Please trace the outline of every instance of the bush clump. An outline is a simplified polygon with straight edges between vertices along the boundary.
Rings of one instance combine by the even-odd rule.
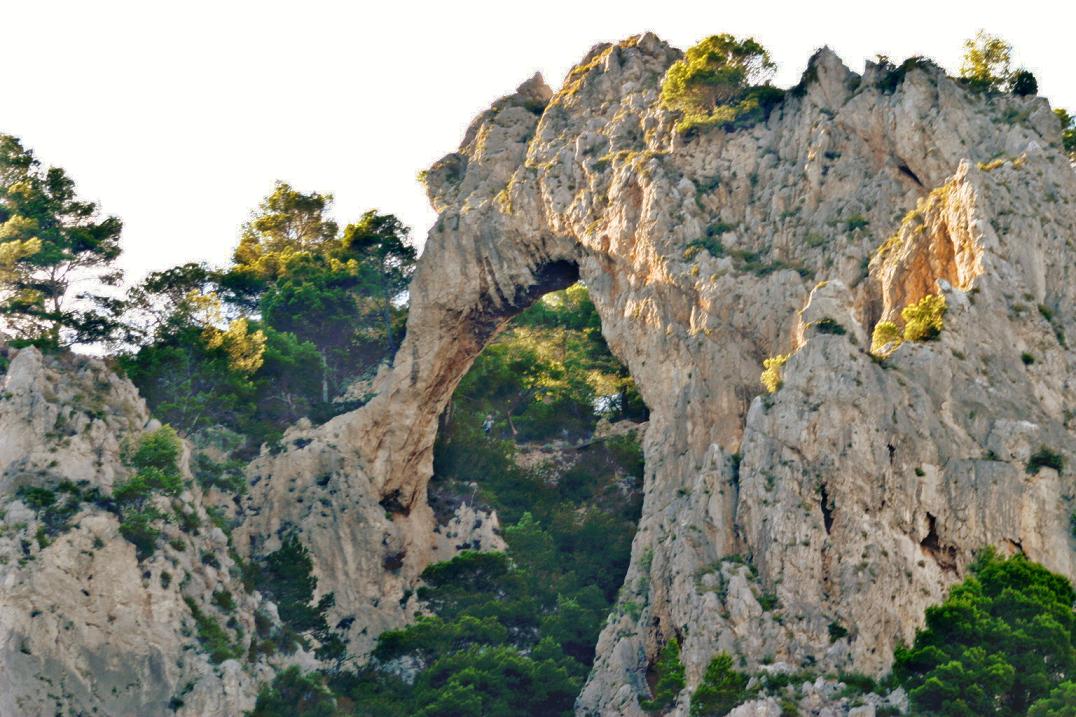
[[[1052,468],[1060,474],[1064,465],[1064,458],[1060,453],[1045,446],[1041,446],[1038,450],[1030,456],[1026,467],[1027,473],[1035,475],[1042,467]]]
[[[1061,123],[1062,137],[1062,146],[1072,159],[1076,160],[1076,117],[1073,117],[1067,110],[1060,108],[1053,110]]]
[[[782,386],[782,375],[781,370],[792,354],[779,355],[765,359],[763,363],[764,370],[760,377],[760,381],[769,393],[774,393]]]
[[[1070,680],[1059,684],[1056,688],[1051,691],[1048,696],[1035,702],[1028,713],[1028,717],[1076,717],[1076,681]]]
[[[152,433],[143,436],[138,443],[129,459],[130,465],[140,470],[153,469],[172,474],[178,474],[179,470],[178,463],[182,448],[180,440],[175,430],[169,426],[165,425]]]
[[[684,667],[680,659],[680,647],[678,639],[674,636],[670,638],[663,648],[654,667],[658,677],[653,692],[652,698],[647,700],[640,700],[641,707],[649,711],[665,710],[675,703],[677,697],[686,684]]]
[[[293,532],[284,537],[280,548],[266,557],[254,577],[255,588],[276,602],[279,616],[285,627],[284,634],[280,636],[281,647],[290,653],[297,645],[308,646],[307,635],[317,640],[316,656],[323,660],[339,660],[344,657],[346,646],[341,635],[330,628],[327,622],[327,613],[335,604],[334,594],[329,592],[316,601],[314,597],[319,579],[313,575],[313,564],[308,550]]]
[[[316,673],[303,674],[297,666],[291,666],[276,676],[272,683],[263,687],[259,693],[254,710],[248,714],[252,717],[291,717],[298,715],[305,717],[332,717],[337,714],[336,707],[336,700],[321,676]]]
[[[1011,93],[1017,96],[1032,96],[1038,94],[1038,84],[1034,74],[1026,70],[1018,70],[1012,74],[1009,80],[1009,85]]]
[[[184,600],[188,607],[195,621],[198,640],[205,650],[213,663],[218,664],[228,659],[238,658],[244,653],[241,645],[233,645],[227,631],[210,615],[205,614],[191,597],[184,596]]]
[[[871,352],[877,354],[885,352],[888,345],[890,352],[900,345],[903,341],[903,335],[900,329],[894,322],[888,321],[882,321],[875,325],[872,335]]]
[[[713,126],[720,126],[730,129],[745,126],[768,117],[770,111],[783,100],[784,92],[767,84],[776,68],[767,50],[753,38],[739,39],[728,33],[708,37],[689,49],[683,58],[672,65],[667,72],[662,85],[661,100],[664,107],[684,113],[675,128],[681,132]]]
[[[944,296],[929,294],[918,301],[903,308],[901,312],[901,316],[905,323],[903,337],[904,341],[926,341],[935,339],[939,336],[943,328],[943,316],[947,309],[946,302]]]
[[[178,461],[183,446],[175,431],[170,426],[164,426],[154,432],[143,436],[127,458],[127,463],[137,471],[127,480],[117,484],[113,491],[113,508],[120,519],[120,533],[135,546],[139,561],[153,555],[160,532],[159,522],[171,518],[152,504],[153,496],[160,495],[174,497],[183,491],[184,485]]]
[[[813,323],[813,326],[817,332],[823,334],[842,335],[846,335],[846,329],[837,320],[827,317],[825,317]]]
[[[707,668],[702,681],[692,696],[690,713],[691,717],[719,717],[726,714],[735,707],[751,698],[754,692],[748,688],[749,679],[747,675],[734,669],[731,655],[722,651],[712,659]]]
[[[34,510],[42,524],[41,529],[44,536],[53,537],[62,533],[70,527],[70,521],[78,512],[84,502],[93,502],[101,499],[97,488],[86,488],[86,481],[79,484],[64,480],[52,488],[36,486],[25,486],[18,489],[17,496],[29,507]]]

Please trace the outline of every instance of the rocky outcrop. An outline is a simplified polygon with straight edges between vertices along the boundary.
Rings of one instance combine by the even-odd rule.
[[[927,62],[852,73],[827,49],[812,58],[803,81],[764,122],[736,131],[679,135],[658,100],[661,77],[679,53],[650,34],[594,49],[553,94],[535,77],[474,120],[459,150],[436,163],[424,177],[438,215],[413,283],[407,338],[368,405],[304,435],[305,448],[260,460],[255,474],[287,481],[332,456],[334,475],[353,482],[344,498],[363,537],[308,520],[279,482],[251,499],[275,505],[272,521],[248,524],[255,543],[285,521],[300,527],[313,543],[361,545],[365,558],[332,579],[366,586],[389,580],[395,599],[429,560],[433,521],[424,501],[438,416],[474,357],[509,319],[538,296],[580,278],[589,286],[611,348],[628,366],[652,412],[644,444],[647,468],[645,503],[620,604],[599,640],[597,664],[578,702],[579,713],[639,714],[647,666],[668,636],[679,635],[690,688],[718,649],[736,652],[752,666],[768,661],[879,673],[887,668],[895,641],[910,638],[926,606],[939,600],[982,546],[1022,551],[1053,569],[1076,576],[1067,522],[1073,481],[1049,469],[1027,472],[1028,453],[1043,444],[1072,458],[1073,359],[1059,339],[1073,331],[1076,176],[1059,150],[1057,123],[1044,100],[972,94]],[[871,328],[928,292],[947,296],[946,327],[939,342],[903,345],[885,362],[867,353]],[[375,631],[406,613],[374,602],[384,593],[373,590],[348,606]],[[794,350],[777,393],[760,397],[761,359]],[[341,569],[340,555],[318,553],[324,575]],[[403,556],[393,571],[380,568],[389,555]]]
[[[247,556],[267,553],[292,531],[311,549],[320,590],[336,595],[334,621],[349,619],[350,650],[362,658],[380,631],[409,619],[415,608],[412,592],[422,568],[464,546],[498,547],[492,520],[464,506],[441,527],[425,499],[439,417],[472,361],[508,320],[541,295],[581,279],[588,285],[610,347],[630,370],[651,413],[645,436],[645,501],[620,601],[599,639],[595,667],[577,703],[578,713],[640,715],[647,671],[664,642],[678,635],[688,682],[678,714],[716,651],[736,653],[750,669],[885,672],[896,641],[910,639],[927,606],[939,600],[983,547],[1022,552],[1050,568],[1076,578],[1069,518],[1074,497],[1073,475],[1029,462],[1042,446],[1076,461],[1074,361],[1064,337],[1076,335],[1076,175],[1060,149],[1059,125],[1044,99],[973,94],[927,62],[868,67],[858,76],[826,49],[813,56],[800,83],[764,121],[746,128],[677,134],[674,114],[659,106],[660,79],[681,53],[649,34],[592,49],[555,94],[536,76],[474,120],[459,148],[424,173],[430,200],[439,213],[412,283],[407,335],[392,365],[373,382],[368,404],[318,427],[299,425],[251,464],[236,548]],[[885,359],[869,354],[869,338],[878,320],[900,321],[902,307],[938,291],[946,297],[945,329],[933,343],[903,343]],[[222,695],[246,695],[243,670],[212,669],[204,660],[155,638],[122,648],[159,653],[160,666],[142,675],[150,685],[179,684],[191,673]],[[110,468],[92,471],[105,490],[123,470],[106,433],[137,430],[146,420],[138,408],[126,424],[74,435],[64,471],[83,471],[99,450]],[[155,635],[175,593],[146,588],[130,553],[114,578],[143,602],[131,635]],[[4,590],[5,630],[5,662],[36,659],[14,654],[34,624],[12,587]],[[0,440],[15,485],[47,463],[48,443],[28,449]],[[758,381],[763,358],[788,353],[777,392],[766,395]],[[74,561],[94,530],[115,530],[104,517],[81,522],[64,549]],[[824,681],[801,693],[806,714],[825,709],[833,690]],[[774,714],[778,703],[764,699],[740,708],[744,714]],[[4,585],[30,581],[30,571],[7,564]],[[61,656],[87,676],[102,663]],[[30,441],[52,419],[50,414],[21,429]],[[61,654],[41,636],[29,654]],[[227,579],[183,563],[196,580]],[[14,412],[0,412],[0,426],[17,425]],[[89,635],[64,644],[82,650]],[[44,636],[64,629],[56,617]]]
[[[165,524],[157,553],[139,561],[134,545],[121,535],[119,519],[107,507],[113,487],[131,474],[122,458],[123,448],[145,431],[156,428],[132,384],[118,377],[99,360],[68,355],[46,358],[32,347],[16,352],[0,381],[0,625],[0,714],[30,717],[55,714],[162,715],[236,715],[253,706],[259,674],[267,675],[265,664],[232,658],[214,665],[199,645],[198,627],[187,601],[224,627],[226,636],[237,643],[253,632],[257,596],[246,595],[229,552],[227,538],[202,509],[199,490],[185,470],[190,490],[160,508],[188,516],[183,524]],[[33,508],[28,489],[52,491],[57,507],[72,506],[62,514]],[[226,591],[237,604],[229,611],[220,609],[211,598]]]

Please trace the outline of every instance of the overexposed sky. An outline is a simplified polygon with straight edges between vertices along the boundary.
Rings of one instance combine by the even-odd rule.
[[[779,66],[777,85],[795,84],[813,50],[827,43],[858,73],[865,59],[882,52],[897,61],[914,54],[928,55],[955,73],[965,39],[982,27],[1012,42],[1017,63],[1035,72],[1042,93],[1056,105],[1076,109],[1076,63],[1072,60],[1076,5],[1062,1],[899,2],[747,1],[488,2],[380,2],[112,1],[1,0],[0,132],[18,135],[45,162],[65,167],[83,195],[125,220],[123,264],[133,278],[189,260],[226,261],[237,240],[240,226],[277,178],[304,190],[334,193],[337,218],[344,224],[371,207],[400,216],[421,244],[434,218],[415,173],[456,148],[471,118],[538,70],[553,88],[592,45],[649,30],[682,48],[719,31],[753,35],[768,47]]]

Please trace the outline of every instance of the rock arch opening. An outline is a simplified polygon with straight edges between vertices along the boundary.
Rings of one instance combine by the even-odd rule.
[[[600,319],[583,283],[556,286],[572,275],[570,266],[555,266],[545,273],[548,279],[530,290],[535,299],[530,307],[490,328],[488,343],[460,381],[441,416],[427,496],[436,520],[437,547],[415,593],[428,618],[382,637],[374,654],[381,664],[409,663],[414,669],[407,677],[413,702],[431,670],[447,684],[468,680],[477,670],[496,683],[503,670],[542,676],[542,689],[503,697],[516,714],[555,714],[571,708],[591,668],[600,631],[623,583],[642,506],[643,456],[640,441],[649,414],[628,371],[613,355],[602,337]]]

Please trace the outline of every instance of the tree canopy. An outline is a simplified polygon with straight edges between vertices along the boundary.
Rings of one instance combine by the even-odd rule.
[[[0,135],[0,324],[22,342],[52,347],[114,339],[120,328],[121,302],[104,289],[118,285],[123,275],[113,264],[120,254],[121,220],[112,216],[101,218],[97,204],[78,199],[73,181],[60,167],[43,167],[31,151],[10,135]]]
[[[683,116],[677,126],[680,131],[715,125],[730,127],[764,117],[784,93],[767,85],[776,68],[767,50],[753,38],[740,39],[730,34],[709,36],[689,49],[684,57],[669,68],[662,83],[661,102],[666,108],[682,112]]]
[[[972,87],[978,90],[996,92],[1009,91],[1016,95],[1022,96],[1038,94],[1037,80],[1032,73],[1022,68],[1014,70],[1011,66],[1012,60],[1012,46],[1001,37],[979,30],[975,37],[964,41],[965,50],[959,75]]]
[[[914,707],[922,712],[950,717],[1013,717],[1026,714],[1041,699],[1066,699],[1065,694],[1050,695],[1072,677],[1076,664],[1076,617],[1073,612],[1076,591],[1065,577],[1052,573],[1020,554],[1004,560],[988,550],[973,567],[972,576],[952,589],[944,603],[927,609],[925,628],[917,633],[913,646],[896,650],[894,673],[908,691]]]
[[[305,416],[318,421],[352,405],[332,402],[353,380],[370,374],[397,349],[406,315],[405,294],[417,257],[407,229],[393,216],[370,211],[342,232],[328,214],[332,205],[331,194],[301,192],[280,181],[247,221],[231,266],[218,270],[192,263],[152,274],[130,292],[128,339],[138,348],[121,361],[155,413],[187,435],[220,425],[247,438],[245,452],[276,439],[289,424]]]

